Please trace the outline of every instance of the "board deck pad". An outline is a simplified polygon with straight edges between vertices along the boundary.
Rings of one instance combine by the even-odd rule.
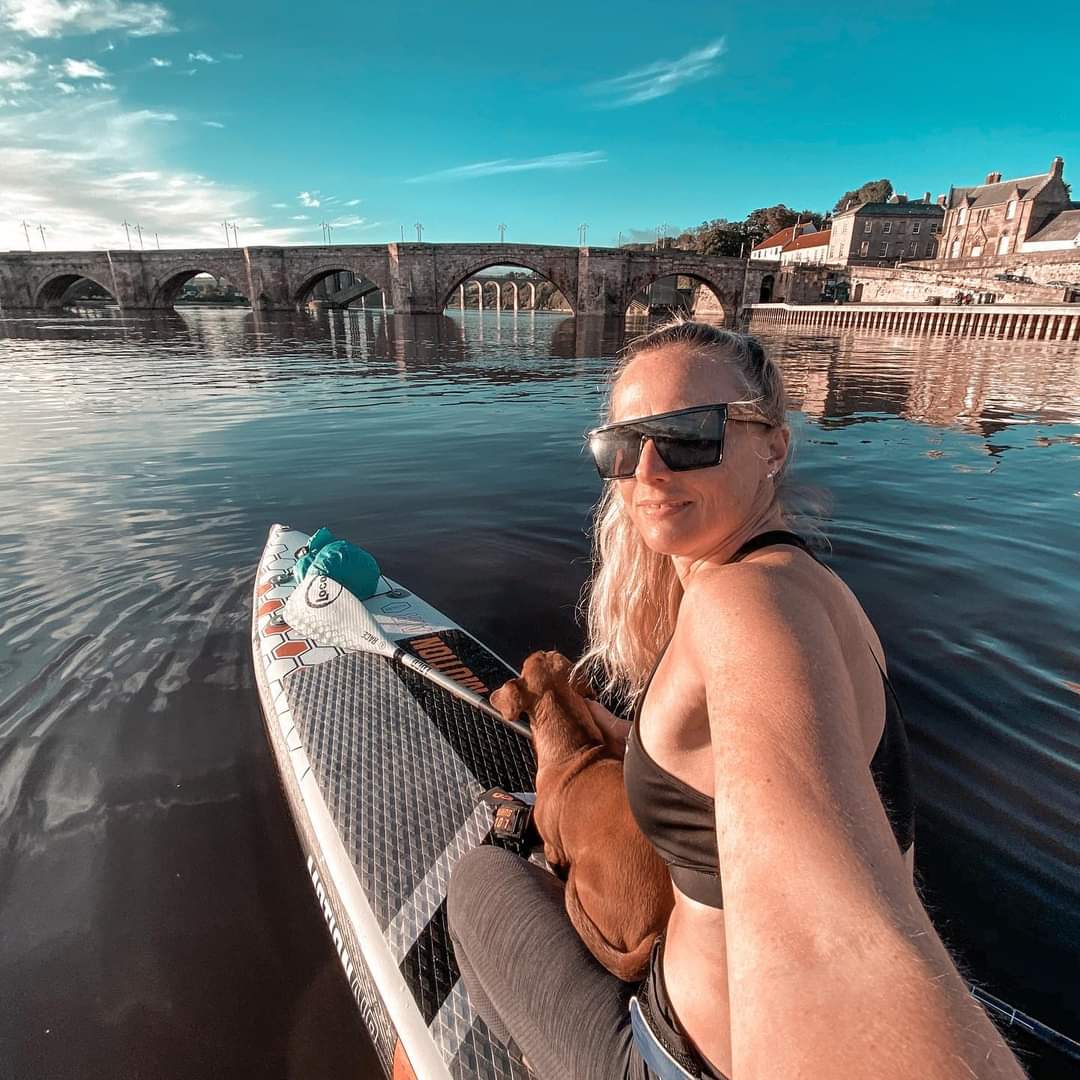
[[[529,744],[496,721],[419,674],[383,656],[322,645],[281,622],[281,610],[295,586],[283,578],[309,537],[284,526],[272,527],[255,584],[252,636],[257,677],[270,739],[317,894],[353,990],[388,1076],[397,1038],[408,1049],[433,1050],[446,1070],[426,1069],[411,1052],[419,1080],[431,1075],[522,1080],[532,1074],[487,1029],[468,1001],[454,957],[446,920],[446,894],[452,866],[471,848],[491,841],[491,810],[479,797],[491,786],[526,794],[534,790],[535,763]],[[375,596],[363,604],[396,644],[485,696],[516,673],[494,653],[431,606],[384,577]]]

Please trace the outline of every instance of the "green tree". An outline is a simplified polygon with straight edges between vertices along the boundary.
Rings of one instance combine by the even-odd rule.
[[[749,214],[744,223],[748,239],[756,244],[782,230],[798,223],[810,222],[816,228],[821,228],[825,220],[824,215],[806,209],[799,211],[793,210],[782,203],[771,207],[756,209]]]
[[[855,206],[865,202],[886,202],[893,193],[893,185],[889,179],[881,179],[866,182],[856,189],[845,192],[837,201],[833,209],[834,214],[843,211],[850,201]]]

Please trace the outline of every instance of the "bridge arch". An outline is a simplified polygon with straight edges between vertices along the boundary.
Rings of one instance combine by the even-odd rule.
[[[369,273],[354,266],[348,266],[346,260],[324,264],[309,270],[301,277],[290,298],[293,305],[302,308],[308,301],[313,291],[323,282],[327,282],[326,291],[340,296],[340,300],[333,305],[343,307],[357,300],[375,293],[382,293],[384,299],[388,304],[390,297],[389,290],[371,277]],[[348,282],[334,281],[332,289],[328,280],[336,275],[347,275]]]
[[[106,285],[96,277],[82,272],[70,271],[61,271],[45,277],[38,285],[33,295],[33,307],[48,310],[57,310],[63,307],[68,294],[81,282],[91,282],[106,293],[117,303],[115,289]]]
[[[546,270],[516,257],[505,258],[489,257],[469,266],[463,273],[459,268],[452,277],[452,284],[446,289],[442,299],[442,308],[452,307],[460,286],[470,284],[479,284],[482,290],[489,282],[495,284],[501,307],[503,292],[502,285],[490,278],[476,283],[472,280],[487,270],[495,269],[526,270],[551,285],[570,309],[575,314],[576,280],[568,286],[560,282],[560,274]],[[535,282],[523,282],[518,280],[515,285],[515,294],[506,289],[506,297],[516,294],[517,288],[528,284],[534,310],[538,291]],[[513,279],[508,279],[504,284],[510,284]]]
[[[706,287],[715,299],[718,310],[706,315],[721,319],[726,326],[733,326],[737,317],[742,280],[736,284],[711,273],[706,269],[692,263],[684,264],[675,263],[660,266],[657,270],[643,271],[629,276],[622,304],[622,316],[626,314],[633,300],[649,290],[656,283],[671,278],[687,278],[697,285]]]
[[[170,308],[174,306],[185,285],[197,276],[205,274],[228,283],[252,305],[251,288],[248,282],[238,281],[235,266],[201,260],[186,265],[180,268],[173,268],[156,280],[151,290],[151,306],[155,308]],[[263,298],[259,295],[257,299],[262,302]]]

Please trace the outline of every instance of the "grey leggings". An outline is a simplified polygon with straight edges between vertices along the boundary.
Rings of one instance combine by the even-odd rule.
[[[634,1045],[627,1005],[637,988],[609,974],[588,952],[565,914],[562,883],[552,874],[514,854],[498,847],[482,846],[467,853],[454,868],[448,892],[448,922],[457,960],[470,1000],[493,1033],[506,1044],[514,1042],[540,1080],[647,1080],[651,1075]]]

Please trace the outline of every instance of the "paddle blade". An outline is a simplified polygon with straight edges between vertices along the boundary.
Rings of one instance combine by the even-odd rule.
[[[372,652],[389,657],[394,657],[395,647],[384,635],[373,617],[356,597],[334,579],[315,573],[309,573],[300,585],[296,587],[284,606],[283,615],[286,622],[319,644],[336,646],[351,651]]]

